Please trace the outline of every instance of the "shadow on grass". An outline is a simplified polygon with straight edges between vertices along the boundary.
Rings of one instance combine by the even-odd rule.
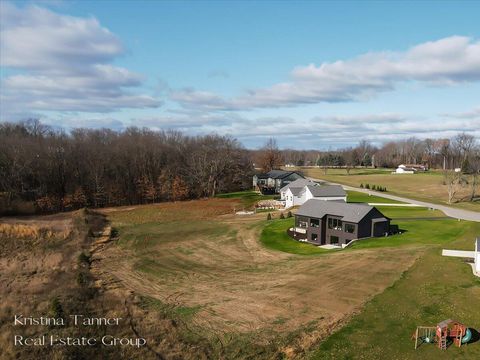
[[[478,330],[471,328],[470,329],[471,333],[472,331],[472,337],[468,344],[471,344],[476,342],[480,340],[480,334]]]

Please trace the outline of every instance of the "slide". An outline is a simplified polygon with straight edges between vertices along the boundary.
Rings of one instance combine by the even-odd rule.
[[[465,335],[462,339],[461,341],[463,345],[464,344],[465,344],[469,342],[472,338],[472,333],[470,329],[468,327],[465,334]]]

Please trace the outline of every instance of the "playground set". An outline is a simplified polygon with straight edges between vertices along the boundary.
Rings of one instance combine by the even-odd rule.
[[[426,326],[418,326],[415,332],[412,336],[412,340],[415,340],[415,350],[423,343],[436,343],[439,349],[446,350],[449,344],[452,343],[458,347],[469,343],[472,338],[472,332],[468,327],[454,320],[449,319],[438,323],[436,327]]]

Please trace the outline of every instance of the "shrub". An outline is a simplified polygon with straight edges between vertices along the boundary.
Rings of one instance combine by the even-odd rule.
[[[285,217],[283,213],[284,212],[281,213],[279,218],[281,219],[285,219]]]
[[[372,190],[376,190],[376,188],[377,190],[376,185],[372,185]]]
[[[360,185],[360,188],[364,188],[364,186],[362,182]]]
[[[118,229],[117,229],[113,227],[111,229],[111,238],[115,238],[119,236],[119,232]]]
[[[82,266],[82,264],[89,265],[91,264],[91,260],[90,256],[86,254],[83,251],[79,254],[78,259],[79,262]]]
[[[365,189],[370,189],[370,188],[369,184],[366,184],[365,187]]]
[[[293,216],[291,211],[288,211],[287,216],[287,218],[291,218]]]
[[[271,213],[268,213],[267,216],[267,220],[272,220],[272,217]]]
[[[59,298],[57,297],[56,297],[51,300],[50,309],[50,311],[52,315],[52,317],[56,319],[65,317],[64,316],[64,311]]]

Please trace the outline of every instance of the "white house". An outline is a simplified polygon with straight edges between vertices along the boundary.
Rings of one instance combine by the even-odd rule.
[[[285,208],[289,208],[295,206],[303,205],[307,201],[313,198],[321,200],[330,201],[341,201],[346,202],[346,198],[347,196],[345,190],[341,186],[337,185],[320,185],[317,184],[313,185],[306,185],[302,188],[292,187],[288,188],[285,194]]]
[[[294,193],[298,193],[299,189],[300,191],[304,186],[309,185],[318,186],[316,185],[319,185],[311,180],[302,178],[291,182],[281,188],[279,192],[280,192],[281,200],[286,200],[286,195],[287,191],[289,188],[298,189],[298,191],[295,189],[290,196]]]

